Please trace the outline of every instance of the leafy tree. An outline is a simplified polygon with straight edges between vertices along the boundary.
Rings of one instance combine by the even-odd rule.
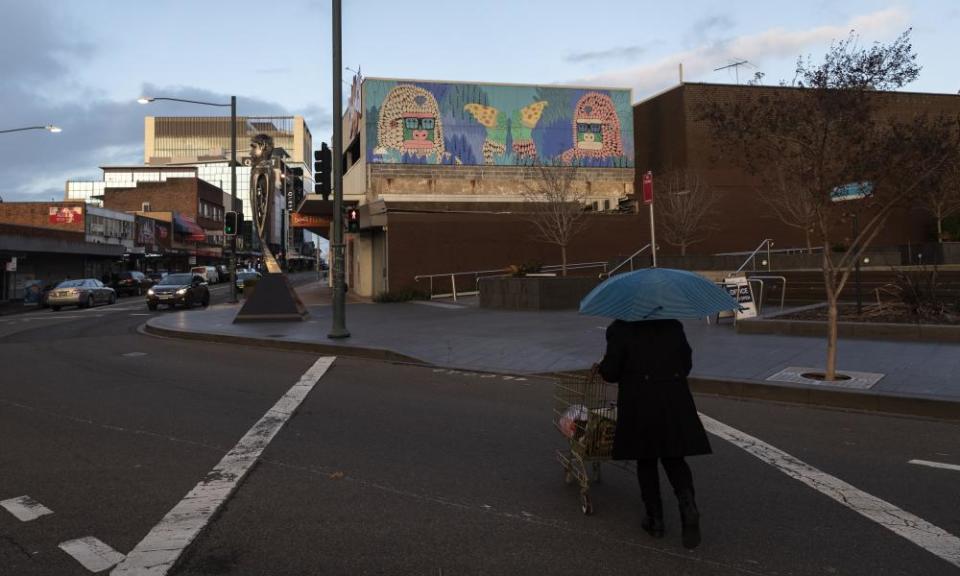
[[[831,45],[822,62],[799,58],[793,84],[781,83],[780,87],[752,87],[742,98],[705,105],[702,116],[731,158],[765,183],[766,201],[786,224],[804,229],[822,249],[822,269],[829,313],[826,370],[826,379],[835,380],[837,345],[837,301],[855,265],[880,232],[894,209],[908,204],[918,193],[940,179],[956,140],[955,120],[942,117],[898,118],[883,106],[883,91],[897,90],[916,79],[920,70],[908,30],[891,43],[861,47],[855,34]],[[838,203],[837,188],[851,184],[870,193],[861,199]],[[832,246],[849,233],[846,252],[833,253]],[[860,225],[855,234],[850,233],[850,217],[857,217]]]

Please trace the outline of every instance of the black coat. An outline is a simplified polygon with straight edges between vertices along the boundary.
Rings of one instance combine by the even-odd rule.
[[[691,351],[680,322],[676,320],[655,320],[631,322],[616,320],[606,330],[607,348],[600,366],[600,374],[606,381],[618,383],[618,417],[612,457],[617,460],[660,457],[678,457],[711,453],[711,448],[698,414],[686,380],[692,366]]]

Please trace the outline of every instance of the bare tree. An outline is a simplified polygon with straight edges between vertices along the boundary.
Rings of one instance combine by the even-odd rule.
[[[534,173],[533,177],[525,181],[521,191],[527,207],[526,217],[534,226],[538,240],[559,246],[561,253],[561,275],[567,276],[567,248],[571,241],[583,228],[586,223],[584,209],[586,189],[577,182],[578,166],[548,165],[537,163],[531,169]]]
[[[700,175],[688,170],[677,170],[670,172],[662,178],[666,183],[664,192],[659,194],[656,201],[664,240],[669,244],[680,247],[681,255],[685,255],[689,246],[704,240],[718,228],[717,224],[710,220],[709,216],[720,200],[720,193],[708,185]]]
[[[960,155],[950,165],[943,177],[934,184],[929,186],[923,190],[918,199],[918,205],[935,219],[937,228],[937,239],[941,244],[944,240],[943,221],[948,218],[960,212]]]
[[[823,251],[822,268],[829,314],[825,379],[834,380],[836,374],[838,299],[857,261],[883,228],[890,213],[911,198],[941,173],[949,156],[949,143],[955,136],[955,131],[946,132],[947,120],[923,118],[898,122],[888,110],[881,110],[878,91],[898,89],[914,80],[919,73],[908,30],[891,44],[860,48],[854,35],[832,45],[821,64],[799,58],[793,85],[776,88],[756,88],[743,100],[709,104],[702,117],[708,121],[715,136],[736,160],[782,196],[797,195],[791,210],[781,201],[782,216],[811,231]],[[853,202],[836,202],[838,188],[847,185],[872,192]],[[849,233],[848,217],[853,203],[863,218],[856,234]],[[831,251],[835,239],[850,234],[849,248],[837,257]]]

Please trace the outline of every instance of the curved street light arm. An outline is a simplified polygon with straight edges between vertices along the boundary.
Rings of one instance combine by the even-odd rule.
[[[170,101],[187,103],[220,107],[231,107],[230,103],[223,104],[192,100],[168,97],[143,97],[137,100],[143,104],[155,101]]]
[[[53,133],[57,133],[62,131],[59,127],[52,125],[43,125],[41,126],[33,126],[20,128],[0,130],[0,133],[9,133],[22,131],[35,130],[45,130],[49,131]]]

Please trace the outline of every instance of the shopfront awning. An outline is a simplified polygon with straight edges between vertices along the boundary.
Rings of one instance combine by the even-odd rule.
[[[184,241],[198,242],[202,242],[206,241],[206,234],[203,228],[198,225],[193,219],[188,216],[177,213],[174,213],[173,219],[175,234],[181,235]]]

